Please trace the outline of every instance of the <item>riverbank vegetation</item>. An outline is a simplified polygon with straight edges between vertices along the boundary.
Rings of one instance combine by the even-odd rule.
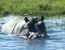
[[[33,15],[38,14],[51,15],[58,15],[65,14],[65,0],[0,0],[0,15],[14,14],[20,14],[21,15],[26,14]]]

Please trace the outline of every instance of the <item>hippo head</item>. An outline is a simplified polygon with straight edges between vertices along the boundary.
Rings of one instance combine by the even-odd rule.
[[[21,34],[25,36],[27,37],[25,38],[32,38],[30,39],[41,37],[47,37],[48,36],[46,32],[46,29],[44,21],[43,23],[44,18],[45,17],[41,16],[41,19],[37,18],[28,19],[26,16],[25,19],[24,19],[26,23],[24,26],[24,32],[23,30]]]

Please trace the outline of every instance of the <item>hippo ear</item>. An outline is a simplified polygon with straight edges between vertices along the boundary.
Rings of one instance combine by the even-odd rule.
[[[41,16],[41,21],[45,20],[44,19],[44,16]]]
[[[25,17],[24,21],[25,19],[25,22],[28,22],[29,21],[27,17]]]

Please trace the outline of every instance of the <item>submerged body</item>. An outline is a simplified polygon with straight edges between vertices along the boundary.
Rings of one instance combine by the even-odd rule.
[[[37,18],[34,18],[28,19],[26,16],[23,20],[22,17],[20,17],[13,19],[10,21],[6,23],[2,26],[2,31],[0,32],[5,33],[11,35],[9,34],[13,35],[16,35],[17,37],[17,35],[22,37],[25,38],[30,38],[31,39],[39,37],[47,37],[48,36],[46,32],[46,29],[44,21],[43,23],[44,17],[42,15],[41,19]]]

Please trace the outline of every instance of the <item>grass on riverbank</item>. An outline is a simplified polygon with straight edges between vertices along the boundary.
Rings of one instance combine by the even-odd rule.
[[[28,14],[38,14],[51,15],[64,14],[65,14],[65,0],[0,0],[0,15],[13,14],[21,14],[19,15]]]

